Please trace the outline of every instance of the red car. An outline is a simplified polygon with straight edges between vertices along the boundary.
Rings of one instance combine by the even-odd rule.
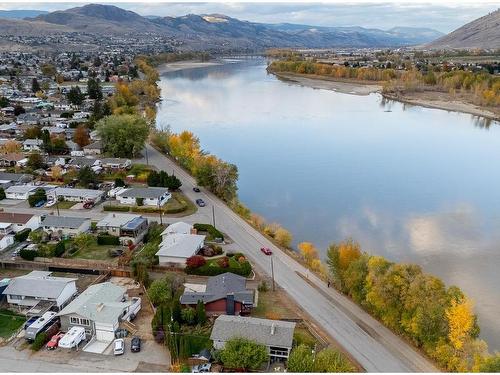
[[[53,335],[49,342],[46,344],[46,348],[49,350],[53,350],[57,348],[60,340],[64,335],[65,334],[60,332],[54,335]]]
[[[272,251],[269,248],[263,247],[260,250],[266,255],[272,255]]]

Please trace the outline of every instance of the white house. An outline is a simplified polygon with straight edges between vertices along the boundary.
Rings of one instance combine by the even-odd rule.
[[[47,196],[55,200],[61,197],[68,201],[83,202],[92,201],[97,203],[101,201],[105,195],[105,192],[100,190],[85,189],[81,189],[67,188],[57,187],[47,193]]]
[[[6,198],[9,199],[23,200],[27,200],[29,196],[35,193],[35,192],[39,187],[32,185],[14,185],[5,190]]]
[[[10,234],[0,234],[0,250],[2,250],[13,244],[14,244],[14,236]],[[0,222],[0,227],[1,229],[2,225]]]
[[[89,218],[58,216],[50,215],[45,217],[41,224],[43,230],[48,233],[57,235],[73,237],[80,233],[90,231],[91,222]]]
[[[114,236],[119,237],[121,244],[127,245],[130,241],[134,244],[136,244],[142,240],[146,234],[148,229],[148,221],[140,215],[117,213],[111,213],[96,223],[96,227],[99,232],[104,232]]]
[[[133,188],[127,189],[117,194],[116,193],[116,198],[121,204],[130,205],[136,205],[138,200],[142,200],[142,204],[146,206],[162,206],[167,203],[171,196],[167,188],[157,187],[150,187],[146,188]]]
[[[194,233],[193,232],[193,225],[185,223],[186,222],[176,222],[169,225],[168,226],[161,234],[163,240],[166,236],[173,234],[196,234]]]
[[[42,301],[47,301],[51,302],[59,309],[66,305],[73,297],[77,292],[76,286],[74,278],[55,277],[50,276],[52,272],[40,271],[32,271],[29,274],[13,278],[6,289],[2,293],[7,296],[7,302],[12,305],[32,308]]]
[[[185,267],[186,259],[197,254],[204,244],[205,237],[204,235],[190,234],[183,234],[176,233],[164,236],[157,253],[156,254],[159,258],[159,265],[169,265],[179,267]]]
[[[40,151],[43,144],[43,141],[39,139],[26,139],[23,143],[23,150],[28,152],[33,151]]]
[[[16,233],[27,228],[34,230],[40,227],[41,223],[41,217],[37,215],[29,214],[18,213],[4,212],[0,212],[0,233],[3,234]]]
[[[93,338],[98,341],[110,343],[115,339],[115,331],[118,329],[120,321],[126,321],[130,320],[132,315],[136,315],[141,307],[141,298],[133,298],[129,299],[126,294],[126,289],[110,282],[106,282],[93,285],[89,287],[58,313],[61,321],[61,330],[67,332],[71,327],[78,326],[84,327],[88,339]]]

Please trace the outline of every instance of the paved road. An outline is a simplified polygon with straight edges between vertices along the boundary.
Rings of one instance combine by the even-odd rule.
[[[294,300],[317,321],[318,324],[338,342],[369,372],[438,372],[437,368],[419,353],[352,302],[331,288],[327,287],[322,281],[293,259],[282,251],[232,211],[219,199],[204,190],[200,194],[192,191],[195,181],[191,176],[166,157],[148,145],[149,164],[169,172],[174,171],[183,184],[183,192],[191,199],[203,198],[208,206],[200,209],[196,215],[197,219],[204,219],[209,224],[212,220],[212,206],[214,207],[217,227],[232,238],[235,246],[247,255],[252,262],[269,275],[271,274],[270,258],[260,253],[260,247],[270,247],[273,251],[275,281],[287,291]],[[191,217],[182,220],[191,221]],[[307,280],[299,275],[303,275]]]

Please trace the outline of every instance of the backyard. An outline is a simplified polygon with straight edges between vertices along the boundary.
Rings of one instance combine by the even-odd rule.
[[[96,242],[85,247],[81,248],[73,254],[72,254],[71,258],[80,259],[94,260],[117,261],[118,257],[110,257],[109,251],[113,249],[121,248],[120,246],[114,245],[98,245]]]
[[[4,309],[0,309],[0,337],[6,339],[12,335],[23,325],[26,320],[23,316],[18,315],[8,310]]]

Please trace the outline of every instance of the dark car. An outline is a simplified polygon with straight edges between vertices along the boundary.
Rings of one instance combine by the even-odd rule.
[[[141,339],[138,337],[136,336],[132,338],[131,343],[131,351],[134,352],[140,352],[141,348]]]
[[[266,247],[262,247],[260,250],[266,255],[272,255],[272,253],[271,249],[270,249]]]
[[[46,204],[46,201],[44,200],[40,200],[42,201],[37,201],[39,202],[35,203],[34,207],[39,208]]]
[[[205,203],[203,200],[204,199],[198,199],[197,198],[196,203],[199,207],[205,207],[206,204]]]
[[[199,187],[193,187],[193,191],[196,192],[200,192],[201,191]]]

